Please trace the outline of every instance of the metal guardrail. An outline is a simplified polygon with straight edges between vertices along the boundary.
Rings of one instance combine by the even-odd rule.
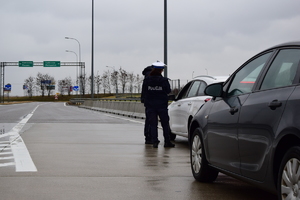
[[[130,97],[132,98],[74,98],[70,99],[70,102],[74,104],[80,105],[84,103],[84,101],[90,100],[95,101],[132,101],[139,102],[140,100],[140,98],[134,98]]]
[[[89,109],[97,111],[121,115],[130,117],[139,118],[145,119],[145,108],[143,103],[141,103],[140,98],[74,98],[69,100],[74,104],[76,104],[81,108]],[[175,98],[174,97],[174,95],[169,95],[169,99]]]
[[[116,99],[102,99],[102,98],[97,100],[93,98],[94,99],[76,99],[77,102],[84,101],[82,104],[78,105],[78,107],[87,109],[109,113],[114,114],[131,117],[136,118],[140,118],[144,119],[145,117],[145,109],[144,104],[140,102],[141,101],[137,98],[128,100],[130,99],[125,98],[125,99],[120,98]]]
[[[76,104],[83,104],[85,100],[86,101],[88,100],[97,101],[129,101],[140,102],[140,97],[130,97],[128,98],[74,98],[70,99],[70,102]],[[171,101],[175,100],[175,95],[169,95],[169,100]]]

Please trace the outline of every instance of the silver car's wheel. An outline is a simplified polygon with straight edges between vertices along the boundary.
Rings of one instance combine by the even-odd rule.
[[[196,129],[193,133],[191,140],[192,142],[190,148],[190,155],[191,167],[194,178],[199,181],[204,182],[212,182],[216,179],[218,175],[218,171],[213,168],[209,166],[205,156],[205,153],[201,136],[201,132],[200,129]]]
[[[279,173],[279,191],[278,189],[279,194],[279,196],[278,194],[280,200],[295,200],[300,199],[300,154],[299,156],[300,148],[298,147],[292,147],[286,154],[282,162]]]
[[[191,152],[192,153],[191,157],[192,156],[191,160],[192,164],[193,171],[196,173],[199,173],[201,167],[202,157],[202,146],[200,138],[198,135],[196,135],[193,140]]]

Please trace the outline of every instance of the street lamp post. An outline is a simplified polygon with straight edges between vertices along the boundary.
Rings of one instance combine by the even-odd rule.
[[[167,0],[164,0],[164,62],[166,65],[166,66],[164,70],[164,77],[168,78],[168,59],[167,38]]]
[[[78,43],[79,47],[79,60],[80,74],[80,89],[81,93],[80,91],[81,95],[83,92],[83,82],[82,77],[83,79],[82,75],[83,77],[82,72],[81,57],[81,46],[79,41],[75,38],[69,37],[65,37],[65,39],[70,39],[74,40]]]
[[[64,38],[67,39],[71,39],[77,41],[77,42],[79,46],[79,62],[81,62],[81,47],[80,43],[76,38],[66,37]]]
[[[91,97],[93,100],[94,96],[94,0],[92,0],[92,39],[91,43],[92,41],[91,58]]]
[[[76,66],[76,87],[78,84],[78,69]],[[74,53],[76,56],[76,62],[78,62],[78,54],[77,56],[76,52],[68,50],[65,51],[67,52]]]

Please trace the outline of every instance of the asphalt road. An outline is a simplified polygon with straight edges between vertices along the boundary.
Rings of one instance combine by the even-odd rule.
[[[156,150],[150,145],[144,145],[143,126],[143,120],[129,118],[92,111],[72,106],[67,106],[62,103],[27,103],[20,104],[0,106],[0,200],[7,200],[21,199],[26,200],[93,200],[97,199],[110,200],[120,199],[125,200],[171,199],[226,200],[267,200],[276,199],[276,196],[252,186],[221,174],[213,184],[205,184],[195,181],[190,170],[189,153],[187,139],[179,137],[175,142],[176,148],[164,148],[162,142]],[[163,141],[161,129],[159,130],[160,140]]]

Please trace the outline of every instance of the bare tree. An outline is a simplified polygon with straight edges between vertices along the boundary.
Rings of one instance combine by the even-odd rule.
[[[42,94],[43,97],[45,92],[46,87],[45,89],[43,82],[44,81],[43,74],[39,72],[38,73],[36,79],[36,84],[39,89],[40,87],[40,90]]]
[[[87,77],[86,82],[86,87],[85,87],[87,92],[85,93],[90,94],[91,94],[91,86],[92,80],[91,79],[91,75]]]
[[[70,77],[66,77],[68,78],[65,78],[66,83],[67,82],[68,89],[67,92],[68,90],[68,94],[70,97],[72,90],[72,78]]]
[[[134,87],[134,83],[136,78],[134,74],[135,73],[129,73],[128,76],[129,85],[128,88],[130,93],[132,94],[133,92]]]
[[[29,97],[32,97],[33,90],[35,85],[34,77],[31,76],[29,77],[28,78],[24,80],[24,84],[27,89]]]
[[[119,72],[115,70],[111,73],[111,81],[115,88],[115,92],[117,96],[118,92],[118,86],[119,82],[118,84],[119,75],[118,77],[119,73]]]
[[[38,73],[36,79],[36,83],[37,87],[39,87],[43,97],[44,95],[45,97],[45,93],[47,90],[48,96],[50,96],[51,91],[55,89],[55,83],[56,85],[55,81],[54,77],[53,77],[48,74],[43,74],[39,72]]]
[[[136,88],[138,93],[142,92],[141,91],[141,88],[143,80],[143,77],[140,77],[140,75],[138,73],[135,79],[135,85],[136,83],[135,88]]]
[[[66,77],[65,79],[61,80],[58,81],[58,90],[62,96],[66,93],[68,93],[69,97],[71,92],[72,81],[71,77]]]
[[[121,84],[122,90],[123,95],[125,92],[126,85],[128,82],[128,74],[125,70],[120,67],[119,72],[119,76]]]
[[[101,76],[97,74],[97,76],[95,76],[95,82],[97,90],[97,94],[101,93],[100,92],[100,87],[102,83],[102,81]]]
[[[80,78],[79,76],[81,83],[80,87],[81,89],[80,90],[83,95],[85,95],[86,88],[86,84],[87,80],[86,75],[84,72],[81,76],[80,74]]]
[[[111,93],[111,83],[110,76],[111,78],[110,71],[108,70],[106,71],[104,71],[104,72],[101,78],[102,78],[103,87],[104,91],[104,95],[105,94],[107,90],[108,93]]]

